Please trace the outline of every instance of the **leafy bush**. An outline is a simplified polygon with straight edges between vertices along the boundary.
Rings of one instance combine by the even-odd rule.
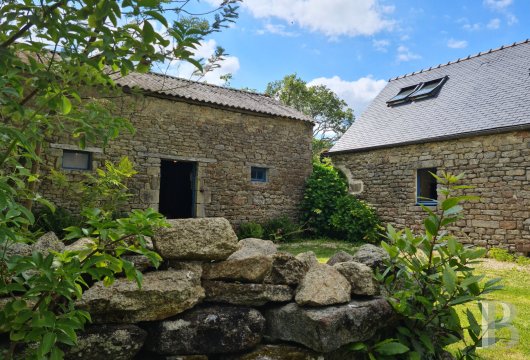
[[[457,359],[473,359],[477,357],[476,350],[483,336],[482,328],[471,311],[466,309],[466,315],[469,325],[463,325],[455,308],[456,305],[476,303],[479,307],[478,302],[484,295],[500,288],[497,284],[501,279],[494,279],[483,282],[484,275],[474,275],[472,266],[477,263],[477,259],[485,255],[486,249],[463,246],[445,227],[462,219],[462,201],[477,199],[470,196],[454,196],[455,191],[469,187],[456,185],[463,175],[444,174],[436,179],[443,186],[439,189],[445,199],[440,203],[438,212],[422,206],[426,214],[423,232],[415,234],[408,228],[397,231],[389,224],[387,234],[388,242],[381,243],[390,256],[386,270],[376,276],[388,293],[388,299],[397,314],[397,327],[381,342],[374,344],[366,344],[360,343],[352,345],[352,350],[363,351],[368,357],[382,359],[442,359],[446,353],[445,349],[448,345],[458,343],[463,344],[457,351]],[[382,353],[379,344],[383,344],[386,353]]]
[[[516,257],[508,252],[507,250],[499,248],[492,248],[488,251],[487,256],[490,258],[503,262],[514,262],[516,259]]]
[[[326,236],[333,235],[333,227],[330,220],[335,211],[337,200],[347,194],[347,185],[345,180],[342,176],[332,165],[330,159],[325,159],[321,162],[317,161],[313,162],[313,171],[307,182],[304,197],[302,204],[303,220],[307,225],[311,229],[318,235]]]
[[[128,191],[127,184],[131,177],[136,174],[131,161],[125,155],[116,165],[109,161],[105,161],[105,167],[96,169],[95,174],[86,173],[83,179],[78,181],[72,182],[64,172],[57,171],[53,170],[51,177],[53,183],[70,197],[79,199],[79,208],[98,208],[104,211],[112,211],[115,217],[119,217],[121,210],[127,203],[128,199],[132,196]]]
[[[239,239],[250,238],[255,238],[262,239],[264,234],[264,230],[262,226],[262,225],[259,224],[254,222],[248,222],[246,223],[242,223],[239,228],[238,233],[238,235]]]
[[[361,242],[359,241],[374,243],[380,238],[379,234],[380,222],[374,208],[369,205],[365,202],[350,195],[346,195],[338,198],[336,205],[336,209],[330,219],[333,230],[338,234],[339,238],[343,238],[350,242]]]
[[[80,220],[80,216],[74,215],[67,209],[60,207],[55,208],[55,211],[47,207],[44,207],[36,211],[35,218],[35,223],[32,227],[32,232],[46,232],[53,231],[60,239],[64,238],[67,233],[64,229],[79,224]]]
[[[288,241],[294,239],[298,235],[303,232],[302,228],[293,222],[286,216],[276,218],[272,219],[263,224],[264,235],[265,239],[276,241]]]
[[[313,172],[307,182],[304,198],[302,205],[303,219],[309,228],[315,235],[346,239],[351,242],[363,241],[374,242],[379,238],[380,221],[374,209],[368,204],[348,194],[346,181],[341,173],[334,168],[329,159],[325,159],[321,162],[316,160],[313,165]]]

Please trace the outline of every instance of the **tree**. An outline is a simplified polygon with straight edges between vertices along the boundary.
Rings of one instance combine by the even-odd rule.
[[[313,147],[328,147],[336,141],[349,127],[355,119],[352,109],[330,89],[323,85],[308,86],[306,82],[300,78],[295,74],[285,76],[282,80],[270,82],[267,86],[266,93],[286,105],[291,106],[314,119],[316,123],[313,131],[313,135],[316,141]]]
[[[12,344],[6,356],[11,359],[20,349],[27,351],[26,358],[61,358],[63,353],[58,345],[74,345],[77,332],[90,317],[87,313],[76,309],[74,304],[90,282],[101,280],[111,284],[116,274],[121,272],[141,284],[141,275],[130,262],[120,259],[124,251],[147,255],[156,266],[160,260],[159,256],[146,248],[145,237],[152,234],[154,228],[166,224],[161,215],[152,210],[135,211],[120,219],[114,219],[112,210],[88,207],[81,211],[85,221],[81,226],[68,228],[67,239],[91,236],[95,243],[89,250],[44,254],[35,251],[31,256],[10,255],[9,249],[16,243],[31,243],[37,235],[30,230],[34,222],[33,205],[36,201],[52,210],[54,206],[37,192],[41,178],[42,150],[51,139],[65,137],[75,138],[82,149],[87,144],[104,145],[124,131],[135,131],[129,121],[121,116],[113,106],[112,98],[125,95],[115,86],[114,80],[132,71],[147,72],[153,64],[176,60],[191,62],[200,72],[213,66],[194,57],[194,51],[204,37],[227,26],[237,18],[237,0],[224,0],[214,12],[194,13],[189,0],[7,0],[0,4],[0,296],[11,298],[0,310],[0,333],[8,333]],[[92,195],[120,199],[125,191],[124,180],[133,173],[126,159],[117,166],[109,163],[93,180]],[[215,60],[222,58],[221,48]]]

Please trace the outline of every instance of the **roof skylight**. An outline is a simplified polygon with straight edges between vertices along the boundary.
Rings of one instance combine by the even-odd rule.
[[[401,89],[397,95],[387,101],[387,105],[391,106],[404,103],[409,101],[418,100],[434,96],[439,92],[442,86],[447,79],[447,76],[442,78],[420,83],[416,85],[406,87]]]
[[[394,105],[406,102],[408,97],[418,89],[419,85],[416,85],[407,87],[401,89],[398,94],[389,100],[387,102],[388,105]]]
[[[415,100],[436,95],[439,90],[447,78],[445,76],[444,78],[438,79],[432,81],[426,82],[421,84],[421,87],[412,94],[408,96],[410,99]]]

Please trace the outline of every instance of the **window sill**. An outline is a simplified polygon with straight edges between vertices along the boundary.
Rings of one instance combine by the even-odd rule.
[[[419,206],[421,205],[429,207],[437,207],[438,203],[436,202],[416,202],[415,206]]]

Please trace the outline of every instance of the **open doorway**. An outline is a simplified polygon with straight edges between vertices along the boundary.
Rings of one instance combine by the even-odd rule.
[[[195,191],[196,163],[192,162],[169,160],[161,160],[161,167],[160,189],[159,208],[159,212],[169,219],[184,218],[191,218],[195,216]]]

